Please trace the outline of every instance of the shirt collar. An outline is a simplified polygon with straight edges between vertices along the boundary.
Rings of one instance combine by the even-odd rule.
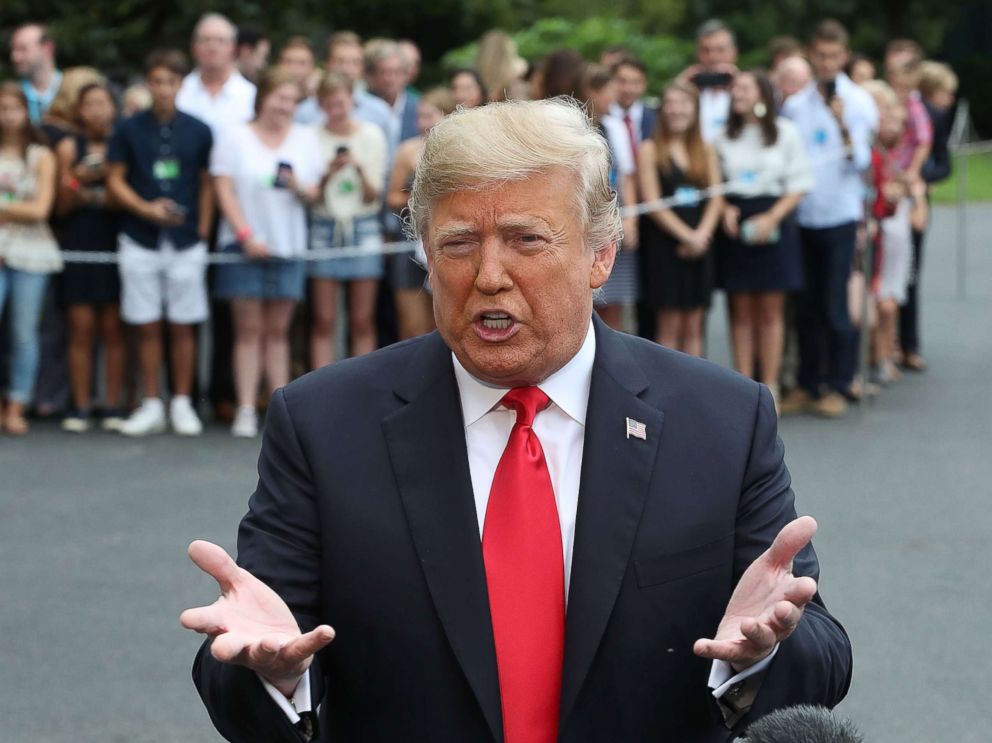
[[[404,110],[406,99],[406,95],[405,91],[401,91],[391,108],[393,114],[398,117],[402,116]]]
[[[216,98],[222,98],[232,96],[235,90],[240,84],[242,80],[247,81],[236,68],[231,73],[218,92]],[[209,96],[211,95],[204,84],[201,71],[198,67],[190,75],[196,87],[201,94]]]
[[[588,404],[596,346],[595,335],[591,321],[586,336],[578,352],[560,369],[537,385],[559,408],[575,421],[584,426]],[[462,407],[464,426],[468,428],[496,407],[509,388],[491,386],[475,378],[462,366],[452,352],[452,359]]]

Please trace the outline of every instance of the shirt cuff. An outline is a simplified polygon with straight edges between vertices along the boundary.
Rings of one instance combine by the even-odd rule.
[[[300,713],[311,711],[311,695],[309,675],[309,670],[301,678],[291,698],[288,698],[260,675],[258,676],[268,694],[284,713],[294,726],[301,720]]]
[[[765,670],[770,664],[779,649],[779,644],[776,644],[771,653],[765,658],[735,675],[731,666],[728,662],[720,660],[714,660],[709,677],[708,685],[712,690],[712,694],[715,699],[719,699],[729,690],[737,684]]]

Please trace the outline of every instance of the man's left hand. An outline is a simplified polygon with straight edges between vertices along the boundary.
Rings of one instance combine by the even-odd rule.
[[[769,655],[777,644],[787,639],[798,625],[806,605],[816,593],[817,584],[811,577],[796,577],[792,575],[793,559],[811,540],[817,529],[816,520],[805,515],[786,525],[777,536],[771,546],[745,571],[732,596],[714,639],[698,639],[694,646],[694,652],[701,657],[728,662],[738,672],[760,661]]]

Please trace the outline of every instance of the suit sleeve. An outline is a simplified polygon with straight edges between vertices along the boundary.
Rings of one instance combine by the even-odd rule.
[[[849,687],[852,673],[852,655],[850,642],[842,626],[827,611],[821,596],[818,592],[807,606],[802,619],[793,634],[781,644],[770,666],[757,680],[739,694],[743,706],[738,714],[729,716],[734,727],[743,726],[775,709],[798,704],[811,704],[833,707],[843,699]],[[772,398],[767,388],[761,385],[750,452],[738,510],[736,531],[735,582],[758,556],[767,549],[783,526],[796,518],[791,478],[784,462],[784,447],[777,433],[777,419]],[[796,576],[809,576],[819,581],[819,566],[813,546],[809,545],[795,557],[793,571]],[[734,694],[719,702],[724,719],[728,718],[726,704],[734,704]]]
[[[319,624],[320,587],[320,558],[317,509],[309,467],[292,424],[284,391],[278,389],[270,402],[258,466],[259,480],[239,529],[238,544],[238,563],[277,592],[293,612],[302,631],[306,632]],[[193,665],[193,680],[218,732],[233,743],[298,743],[305,740],[267,693],[255,673],[245,668],[216,661],[210,653],[208,638],[200,648]],[[318,655],[311,668],[312,709],[316,709],[322,697],[323,682]]]

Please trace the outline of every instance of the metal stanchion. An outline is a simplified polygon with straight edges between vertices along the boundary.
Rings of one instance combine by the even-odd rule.
[[[862,402],[867,403],[873,400],[876,390],[870,380],[871,329],[871,319],[873,268],[873,247],[866,225],[861,253],[861,267],[864,283],[861,299],[860,338],[860,357],[859,372],[862,389]]]
[[[968,166],[969,154],[966,150],[958,153],[956,157],[957,183],[956,228],[957,282],[956,280],[958,301],[966,299],[968,226],[967,209],[967,200]]]

